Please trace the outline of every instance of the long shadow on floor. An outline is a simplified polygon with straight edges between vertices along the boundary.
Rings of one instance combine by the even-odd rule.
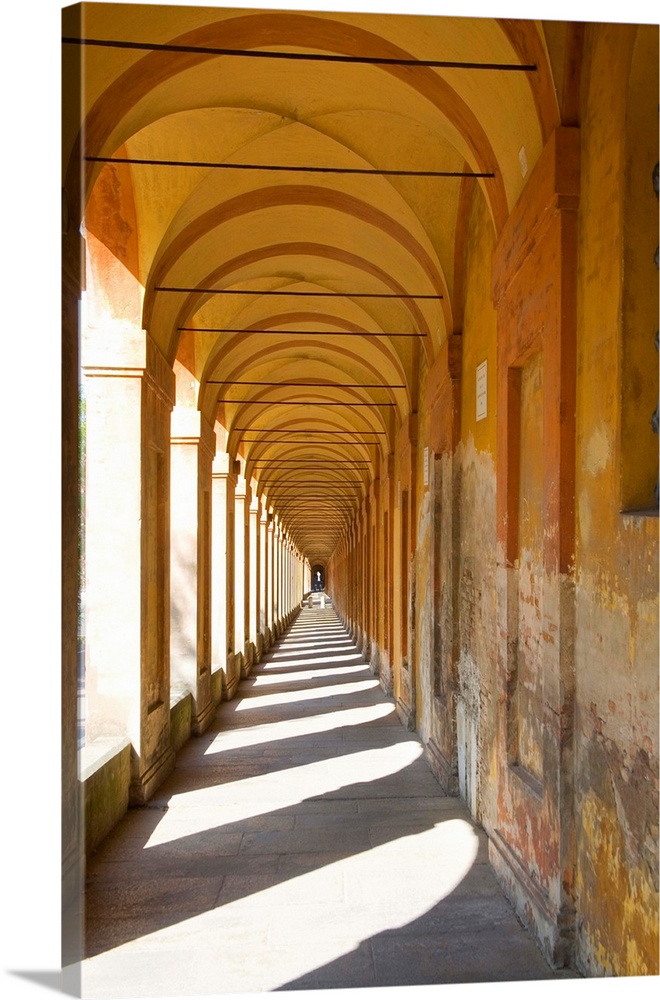
[[[367,858],[372,850],[428,831],[456,817],[470,824],[462,803],[444,796],[422,757],[421,744],[400,726],[392,703],[377,690],[342,691],[352,683],[372,679],[368,670],[341,676],[341,665],[329,663],[325,675],[322,650],[315,649],[313,633],[307,652],[301,649],[292,666],[285,642],[291,632],[266,657],[240,689],[238,700],[221,704],[212,728],[183,748],[174,771],[146,807],[131,811],[89,862],[86,892],[86,955],[90,957],[350,858]],[[444,972],[437,953],[448,933],[463,935],[467,952],[474,952],[497,939],[502,950],[502,922],[513,917],[487,863],[484,837],[470,868],[450,894],[417,920],[365,939],[356,949],[281,988],[287,989],[476,981],[473,962],[464,980],[456,970],[456,957]],[[337,779],[332,767],[350,767],[354,759],[356,768],[367,763],[379,777],[347,783]],[[535,947],[520,928],[521,940],[511,948],[525,951],[525,980],[551,974],[543,964],[537,967],[525,950]],[[275,682],[285,672],[297,692],[309,670],[319,673],[303,682],[312,699],[286,702],[287,685]],[[483,959],[483,981],[502,978],[503,963],[493,956]],[[275,780],[285,791],[288,805],[268,809],[269,785]],[[261,783],[253,800],[231,794],[244,781]],[[333,727],[332,717],[339,722],[376,704],[368,720]],[[282,721],[297,734],[274,739],[269,728]],[[318,792],[309,789],[316,776],[315,765],[320,765]],[[261,695],[272,700],[267,706],[250,705]],[[182,807],[180,797],[190,796],[191,811]],[[281,706],[272,697],[282,692]],[[402,743],[409,748],[399,757]]]
[[[104,843],[90,865],[86,891],[86,953],[88,957],[219,906],[354,855],[371,850],[377,844],[430,830],[456,807],[453,799],[428,799],[428,774],[414,762],[400,771],[377,780],[355,783],[283,808],[223,824],[153,846],[147,846],[162,819],[167,806],[155,804],[134,813]],[[400,798],[403,786],[409,788],[410,808],[383,826],[375,837],[366,829],[364,816],[358,810],[358,801]],[[301,756],[300,765],[325,760],[322,747]],[[340,837],[333,821],[333,814],[341,818]],[[309,824],[299,822],[307,804]],[[209,787],[209,781],[194,784],[196,788]],[[422,798],[421,808],[412,808]]]
[[[394,927],[364,940],[360,944],[337,959],[280,986],[276,991],[312,990],[349,987],[394,987],[582,978],[575,971],[567,969],[554,970],[547,963],[532,937],[517,921],[488,864],[473,864],[457,888],[417,919],[401,926]]]

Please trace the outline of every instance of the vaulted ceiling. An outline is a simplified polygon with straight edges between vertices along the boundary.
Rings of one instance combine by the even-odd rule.
[[[550,64],[563,58],[564,36],[556,25],[486,19],[343,13],[305,13],[100,3],[64,10],[64,179],[72,216],[130,271],[143,290],[142,322],[171,364],[182,364],[197,380],[199,410],[226,429],[225,449],[244,466],[309,561],[325,563],[392,447],[396,429],[417,407],[419,364],[432,363],[444,339],[461,329],[464,248],[470,200],[480,189],[497,235],[560,113]],[[80,119],[73,111],[78,78],[82,83]]]

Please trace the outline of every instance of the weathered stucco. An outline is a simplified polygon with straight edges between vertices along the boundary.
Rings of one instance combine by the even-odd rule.
[[[461,470],[461,504],[458,619],[459,623],[458,698],[460,725],[457,735],[459,762],[459,775],[465,784],[465,796],[476,818],[486,822],[491,806],[486,772],[488,766],[486,750],[495,731],[497,642],[497,606],[495,544],[495,472],[492,457],[488,452],[478,452],[471,439],[457,450]]]
[[[625,199],[626,139],[634,144],[634,159],[646,164],[647,183],[645,216],[658,212],[649,179],[657,157],[657,134],[626,134],[629,79],[634,79],[637,54],[650,61],[648,69],[657,76],[657,29],[627,29],[613,47],[612,26],[591,26],[587,32],[590,86],[584,96],[583,148],[584,174],[580,234],[577,442],[576,647],[576,889],[578,961],[589,974],[658,975],[658,517],[632,516],[619,512],[631,493],[630,460],[641,452],[642,431],[622,423],[641,407],[638,392],[631,394],[622,368],[629,281],[637,281],[638,268],[626,269],[624,232],[630,218]],[[649,260],[647,285],[656,284],[655,304],[645,310],[638,296],[633,322],[645,325],[649,348],[657,325],[657,277]],[[648,52],[649,35],[655,35],[654,56]]]

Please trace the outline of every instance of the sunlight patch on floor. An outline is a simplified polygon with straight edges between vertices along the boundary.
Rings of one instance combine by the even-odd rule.
[[[358,708],[339,709],[327,714],[313,715],[301,719],[284,720],[280,723],[270,722],[261,726],[256,725],[245,729],[227,729],[219,732],[205,751],[205,755],[216,754],[224,751],[258,746],[267,743],[277,745],[280,739],[277,726],[287,733],[286,739],[291,740],[304,736],[319,734],[346,727],[353,727],[382,720],[393,715],[395,710],[392,703],[383,703],[375,705]]]
[[[477,856],[478,838],[468,821],[452,819],[420,832],[345,858],[281,882],[129,942],[94,958],[95,973],[102,973],[103,966],[129,968],[135,961],[148,962],[149,996],[190,992],[191,982],[221,982],[223,993],[273,991],[355,951],[364,942],[389,930],[410,924],[437,906],[452,893],[469,872]],[[158,963],[149,962],[149,953],[158,954]],[[406,862],[413,857],[417,865]]]
[[[299,702],[342,696],[348,694],[367,691],[379,686],[378,680],[374,678],[338,685],[336,683],[322,687],[297,691],[289,690],[267,694],[243,697],[241,701],[236,707],[236,713],[250,711],[254,709],[269,706],[293,704]]]
[[[318,642],[304,641],[292,643],[282,643],[279,648],[281,651],[277,653],[269,654],[268,661],[273,661],[291,655],[294,650],[299,650],[302,652],[316,652],[323,653],[327,650],[333,648],[343,651],[350,649],[355,649],[355,643],[348,641],[344,642],[340,639],[331,639],[329,638],[322,642]]]
[[[252,675],[246,685],[250,683],[251,687],[259,687],[277,685],[282,685],[318,679],[328,679],[342,677],[349,674],[362,673],[368,669],[363,662],[355,666],[345,666],[335,669],[318,668],[301,671],[296,670],[288,673],[279,673],[280,668],[288,666],[286,663],[278,665],[278,674],[265,672],[262,674]],[[245,686],[242,691],[248,690]]]
[[[331,663],[347,663],[357,661],[361,663],[363,669],[369,669],[364,661],[364,657],[358,652],[352,652],[352,653],[340,651],[335,655],[327,655],[331,651],[325,652],[321,655],[304,657],[304,653],[296,654],[289,654],[289,656],[295,656],[295,659],[285,658],[272,665],[276,668],[301,665],[319,665],[326,662]],[[264,674],[268,674],[268,667],[265,667]]]
[[[285,781],[279,768],[267,773],[174,794],[169,801],[169,806],[145,845],[145,849],[213,829],[221,833],[223,826],[288,808],[309,799],[317,799],[325,794],[336,792],[351,785],[359,773],[360,783],[376,782],[408,767],[424,753],[420,744],[407,742],[383,748],[375,748],[323,759],[287,769]]]

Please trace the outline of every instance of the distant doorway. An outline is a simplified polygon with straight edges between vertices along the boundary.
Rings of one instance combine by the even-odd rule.
[[[311,575],[312,585],[312,592],[320,592],[325,590],[325,567],[319,564],[313,566]]]

